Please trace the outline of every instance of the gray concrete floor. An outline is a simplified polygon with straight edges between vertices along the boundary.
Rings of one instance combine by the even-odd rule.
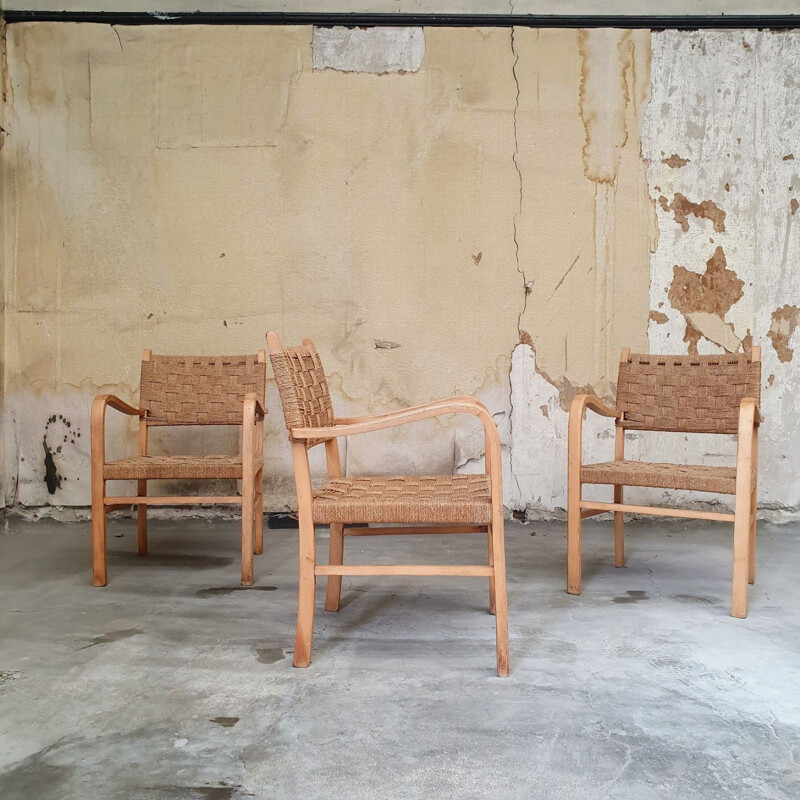
[[[783,798],[800,796],[800,589],[797,574],[800,527],[760,526],[757,582],[750,592],[750,617],[743,621],[728,617],[731,533],[727,525],[674,522],[629,522],[627,568],[613,568],[610,522],[585,523],[584,594],[575,598],[564,593],[564,527],[559,524],[507,525],[512,677],[495,677],[493,618],[486,612],[487,586],[479,579],[345,578],[341,612],[322,612],[323,586],[319,587],[312,666],[304,671],[291,668],[296,578],[296,532],[267,531],[265,555],[256,558],[256,587],[238,588],[237,523],[190,520],[151,523],[151,556],[135,556],[135,523],[122,520],[110,523],[110,584],[101,590],[90,586],[87,524],[9,522],[0,539],[0,796],[5,800],[94,798],[216,800],[243,798],[598,798]],[[465,562],[485,556],[483,536],[348,539],[346,555],[351,561]],[[326,534],[319,532],[320,553],[326,552]]]

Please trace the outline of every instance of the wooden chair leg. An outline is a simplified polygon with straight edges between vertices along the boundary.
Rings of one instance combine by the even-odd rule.
[[[494,574],[492,574],[489,579],[489,613],[494,615],[496,612],[496,591]],[[487,531],[488,553],[488,563],[490,567],[494,567],[494,561],[493,546],[491,530]]]
[[[754,495],[754,454],[756,442],[755,421],[756,406],[754,402],[744,399],[739,414],[734,519],[732,586],[731,616],[744,619],[747,615],[747,595],[750,566],[752,519]]]
[[[253,585],[253,569],[255,513],[254,504],[255,500],[254,435],[255,425],[244,424],[243,428],[242,441],[242,459],[243,467],[241,487],[241,496],[242,500],[241,511],[242,522],[241,537],[241,586],[249,586]]]
[[[505,566],[504,536],[502,512],[495,512],[493,516],[493,520],[490,530],[493,554],[492,558],[495,600],[496,650],[497,674],[501,677],[508,677],[509,673],[508,617]]]
[[[309,515],[304,515],[301,511],[299,523],[300,552],[299,557],[298,606],[293,665],[302,668],[309,666],[313,631],[315,586],[315,554],[314,525]]]
[[[92,538],[92,553],[93,571],[92,582],[93,586],[105,586],[107,582],[106,535],[106,512],[104,504],[105,484],[101,477],[98,481],[93,474],[92,479],[92,518],[91,522]]]
[[[148,551],[147,526],[147,504],[139,504],[137,507],[137,540],[138,554],[141,556],[147,555]],[[147,495],[147,480],[138,480],[137,495],[143,497]]]
[[[567,537],[567,592],[571,594],[580,594],[582,589],[581,544],[581,529],[582,523],[580,509],[580,482],[572,480],[568,488],[569,497],[568,502]]]
[[[756,528],[756,513],[755,490],[753,491],[753,499],[751,502],[751,510],[749,531],[748,554],[748,583],[752,585],[755,581],[755,550]]]
[[[256,425],[254,446],[257,469],[255,476],[255,542],[254,549],[255,553],[259,555],[263,553],[263,419],[257,421]]]
[[[342,524],[337,523],[329,525],[329,534],[330,538],[329,547],[329,564],[334,565],[339,565],[343,564],[343,547],[344,541]],[[338,575],[328,575],[327,580],[325,610],[334,612],[339,610],[341,589],[342,576]]]
[[[625,565],[624,542],[624,516],[623,512],[613,512],[614,542],[614,558],[616,567],[622,567]],[[620,485],[614,485],[614,503],[623,503],[623,487]]]
[[[747,615],[747,605],[748,565],[749,559],[751,518],[750,513],[750,492],[748,491],[742,496],[737,495],[735,506],[732,589],[731,616],[744,619]]]
[[[757,474],[758,452],[758,432],[759,428],[755,426],[753,434],[753,451],[752,460],[753,471],[750,518],[748,568],[748,580],[749,584],[754,584],[755,578],[755,555],[756,533],[757,493]]]
[[[263,492],[258,489],[255,493],[254,510],[255,533],[254,540],[254,553],[259,555],[263,554]]]

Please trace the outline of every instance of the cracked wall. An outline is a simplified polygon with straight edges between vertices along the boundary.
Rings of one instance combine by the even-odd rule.
[[[8,28],[9,93],[2,158],[6,201],[5,501],[27,506],[88,504],[88,405],[99,390],[135,399],[141,351],[193,353],[253,352],[271,327],[289,344],[310,335],[319,345],[339,415],[371,413],[459,393],[475,394],[490,407],[502,435],[507,509],[548,516],[565,508],[566,408],[579,390],[613,398],[619,349],[688,352],[763,345],[765,367],[765,454],[769,462],[761,498],[774,507],[796,507],[799,488],[788,464],[800,302],[796,219],[796,131],[785,110],[797,105],[798,34],[658,33],[644,31],[428,28],[373,35],[325,32],[327,62],[314,63],[311,27],[127,27],[34,23]],[[481,468],[483,440],[473,421],[448,418],[350,440],[344,453],[350,473],[475,471]],[[269,380],[264,502],[271,511],[294,506],[288,448],[276,391]],[[732,453],[730,440],[688,448],[683,437],[632,435],[629,453],[719,464]],[[234,431],[208,428],[201,434],[160,430],[152,438],[155,452],[236,451]],[[586,457],[610,458],[612,430],[600,419],[587,421]],[[132,428],[122,417],[112,416],[108,434],[110,457],[136,452]]]

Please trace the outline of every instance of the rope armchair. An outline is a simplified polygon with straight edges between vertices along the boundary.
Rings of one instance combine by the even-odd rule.
[[[498,676],[508,676],[508,641],[500,444],[496,427],[487,409],[473,397],[455,397],[373,416],[353,418],[335,418],[321,361],[312,340],[303,338],[301,347],[283,347],[277,334],[270,331],[267,341],[291,445],[298,502],[299,538],[299,584],[294,666],[305,667],[310,663],[316,577],[327,577],[325,610],[338,611],[342,577],[383,575],[452,576],[484,577],[489,579],[489,608],[496,618],[496,663]],[[348,478],[342,475],[337,437],[360,435],[446,414],[467,414],[477,417],[483,425],[485,438],[485,474]],[[488,541],[488,563],[474,565],[344,565],[344,536],[351,536],[483,533]],[[312,487],[307,450],[319,444],[326,446],[327,481],[315,491]],[[329,564],[317,564],[314,523],[330,526]]]
[[[627,348],[622,351],[618,377],[616,408],[610,408],[586,393],[575,397],[570,408],[568,435],[568,469],[567,592],[577,595],[581,592],[581,519],[609,511],[613,513],[615,566],[624,567],[623,516],[624,512],[734,522],[731,616],[743,618],[747,616],[747,585],[755,580],[755,549],[758,431],[762,418],[759,412],[761,377],[760,348],[754,346],[750,355],[683,356],[631,354]],[[624,458],[625,432],[629,430],[738,434],[736,467],[727,467],[629,461]],[[709,492],[735,495],[734,514],[623,504],[623,485]],[[587,465],[582,463],[582,422],[587,410],[616,420],[614,461]],[[613,484],[613,503],[588,501],[581,499],[581,484]]]
[[[106,513],[114,509],[137,505],[137,541],[139,555],[147,555],[147,507],[195,504],[229,504],[242,506],[242,585],[253,585],[253,554],[263,552],[263,512],[262,489],[264,396],[266,380],[266,352],[241,356],[176,356],[154,355],[146,349],[142,357],[139,408],[135,407],[112,395],[102,394],[94,398],[91,413],[91,475],[93,586],[105,586],[107,581],[106,536]],[[211,455],[152,455],[148,453],[148,431],[152,426],[234,425],[242,427],[242,449],[237,456]],[[241,496],[148,496],[148,481],[170,479],[241,479]],[[105,420],[108,407],[138,419],[138,456],[107,462],[105,455]],[[105,483],[110,480],[137,480],[136,496],[107,496]]]

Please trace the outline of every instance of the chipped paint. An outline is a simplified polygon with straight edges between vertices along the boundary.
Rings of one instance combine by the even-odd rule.
[[[707,219],[712,222],[714,231],[722,233],[725,229],[725,212],[711,200],[704,200],[699,203],[692,202],[678,191],[670,203],[663,195],[658,198],[661,208],[665,211],[672,210],[675,220],[686,233],[689,229],[689,216],[692,215],[699,219]],[[690,163],[687,159],[684,163]]]
[[[425,51],[425,36],[422,28],[416,27],[335,27],[314,27],[312,35],[312,62],[314,70],[332,69],[347,72],[371,73],[381,75],[392,73],[413,73],[419,71]]]
[[[800,322],[800,309],[796,306],[787,304],[773,311],[771,324],[767,335],[770,340],[779,360],[784,363],[792,361],[794,350],[789,344],[791,339]]]

